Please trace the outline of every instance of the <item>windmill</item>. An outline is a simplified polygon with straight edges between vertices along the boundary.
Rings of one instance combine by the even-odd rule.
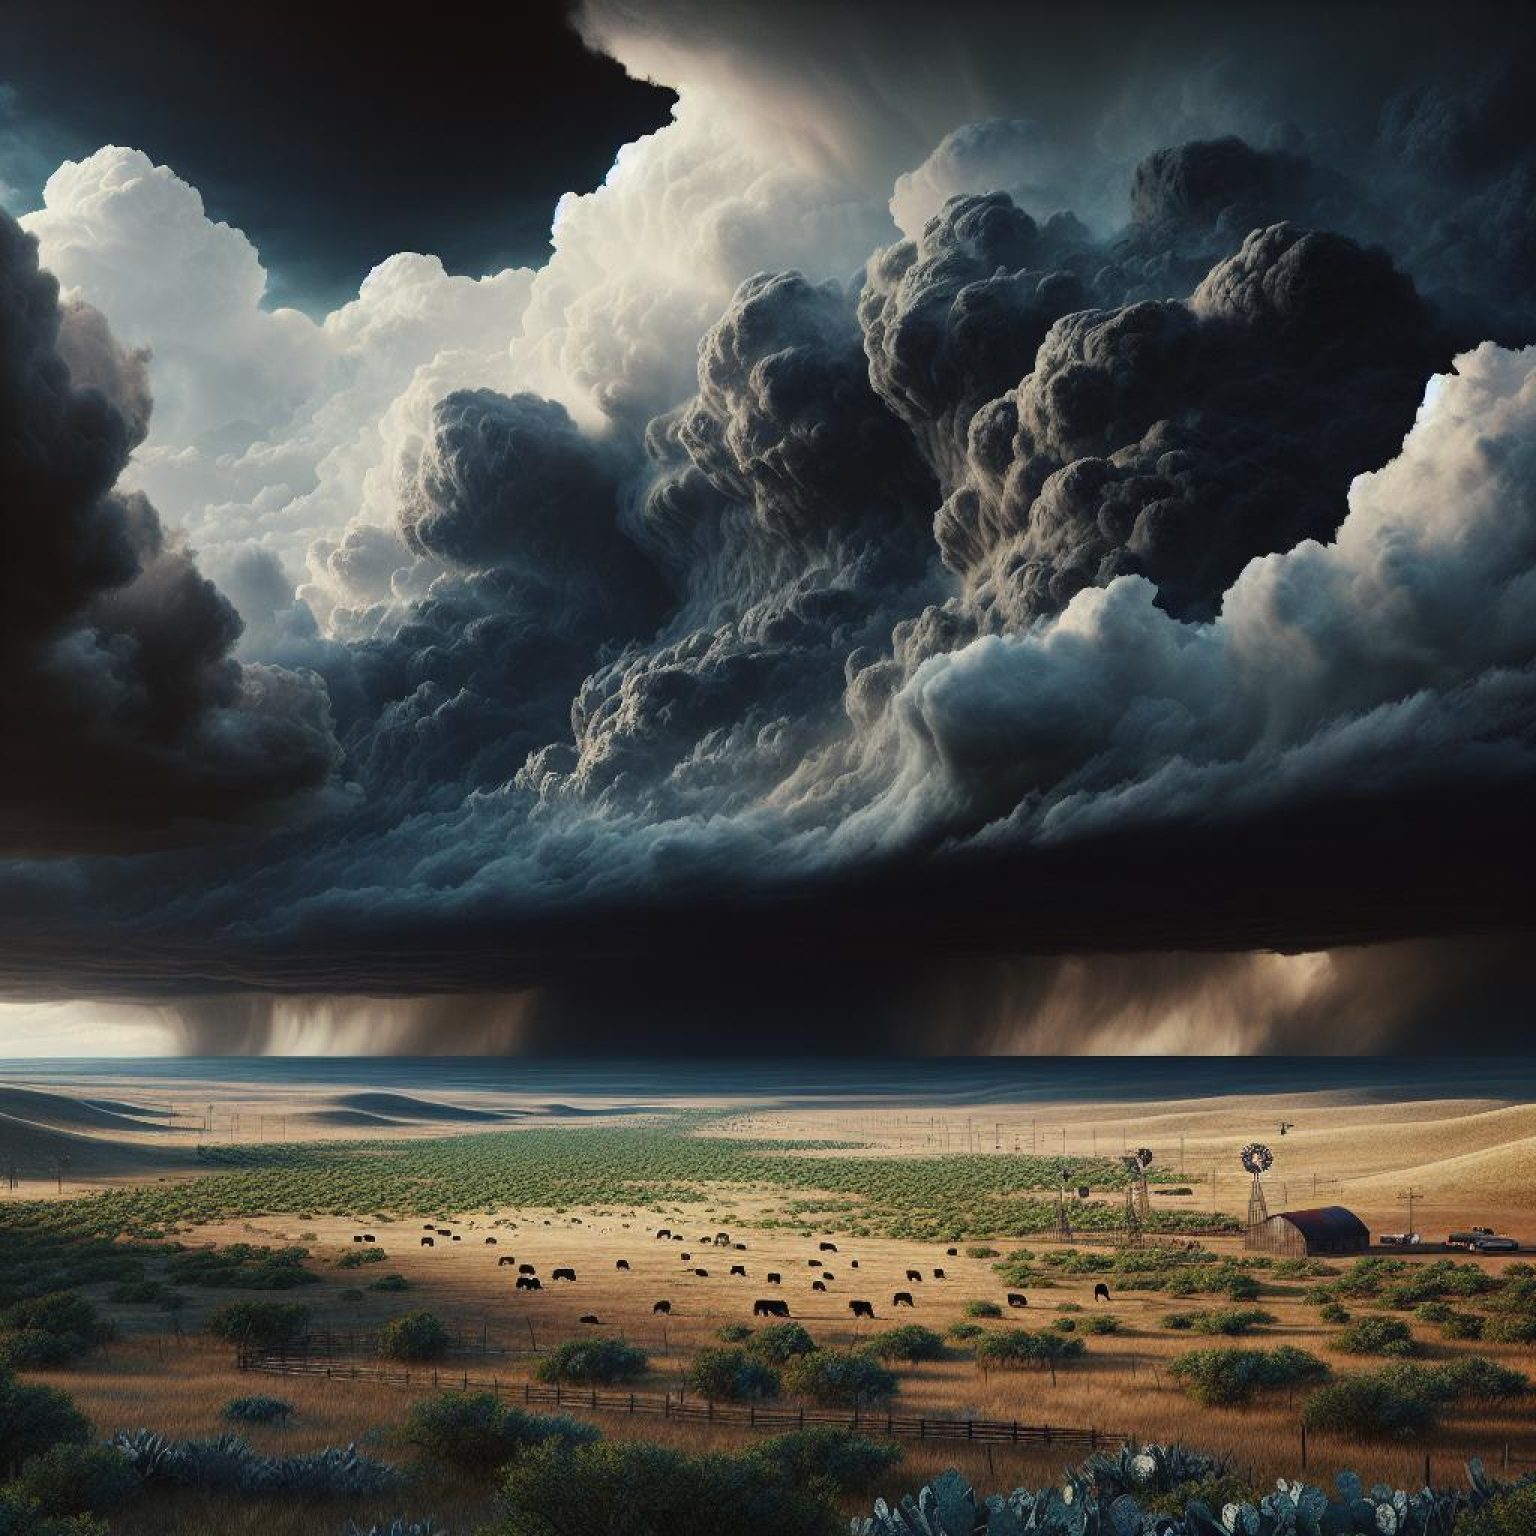
[[[1259,1226],[1268,1220],[1268,1212],[1261,1181],[1262,1175],[1270,1169],[1273,1163],[1273,1153],[1266,1145],[1254,1142],[1245,1146],[1240,1155],[1241,1166],[1252,1175],[1252,1185],[1249,1198],[1248,1223],[1250,1228]]]
[[[1059,1184],[1057,1196],[1054,1235],[1059,1242],[1071,1242],[1072,1232],[1067,1213],[1067,1191],[1070,1169],[1063,1164],[1059,1169]]]

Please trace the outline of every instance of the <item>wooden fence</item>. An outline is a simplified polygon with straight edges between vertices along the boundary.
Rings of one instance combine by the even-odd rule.
[[[287,1376],[306,1376],[345,1381],[357,1380],[417,1389],[484,1389],[525,1405],[627,1415],[644,1414],[675,1420],[746,1427],[772,1432],[827,1426],[906,1440],[960,1440],[983,1444],[1024,1444],[1080,1451],[1119,1446],[1131,1437],[1100,1429],[1003,1421],[920,1416],[871,1410],[769,1407],[752,1404],[721,1403],[683,1393],[649,1394],[504,1380],[494,1375],[482,1376],[465,1369],[395,1366],[376,1361],[360,1362],[300,1350],[241,1350],[237,1360],[240,1370]]]

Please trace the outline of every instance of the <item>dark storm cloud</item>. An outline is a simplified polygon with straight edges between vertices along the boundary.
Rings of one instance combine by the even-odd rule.
[[[1533,920],[1528,845],[1536,744],[1536,359],[1520,352],[1529,300],[1505,265],[1523,240],[1518,191],[1533,152],[1498,77],[1453,72],[1492,14],[1476,12],[1431,89],[1403,85],[1426,43],[1357,20],[1254,21],[1243,59],[1209,62],[1240,34],[1232,13],[1193,8],[1129,34],[1075,17],[1041,51],[1015,46],[1037,14],[956,18],[945,47],[918,47],[921,17],[894,7],[880,29],[839,11],[795,37],[791,19],[684,6],[593,12],[631,62],[727,84],[752,42],[761,86],[740,111],[822,124],[817,158],[911,168],[949,130],[956,74],[974,62],[968,107],[1016,111],[1017,73],[1038,83],[1046,134],[994,127],[915,171],[897,198],[933,211],[870,257],[851,287],[772,270],[741,282],[692,355],[678,356],[676,292],[626,285],[607,335],[577,331],[596,421],[534,393],[453,392],[396,467],[397,526],[353,525],[311,556],[341,618],[317,624],[270,553],[238,552],[217,570],[254,620],[246,645],[329,710],[355,800],[321,824],[219,848],[13,867],[0,890],[9,938],[0,985],[154,997],[530,989],[517,1039],[547,1049],[648,1039],[718,1048],[721,1015],[789,1046],[930,1041],[929,1006],[962,1019],[945,1044],[1055,1045],[1115,1041],[1138,1007],[1242,1008],[1268,984],[1275,1007],[1240,1040],[1251,1049],[1318,1040],[1385,974],[1445,998],[1423,955],[1341,964],[1327,984],[1230,954],[1421,941],[1504,964],[1498,936]],[[17,579],[0,623],[105,626],[165,679],[156,733],[230,707],[214,683],[236,676],[234,619],[141,506],[109,490],[141,425],[135,369],[82,312],[66,344],[99,391],[58,394],[78,448],[63,523],[24,529],[36,582]],[[963,182],[981,166],[1016,190],[1060,185],[1114,120],[1124,220],[1106,226],[1098,174],[1092,220]],[[1230,137],[1231,103],[1270,123],[1297,108],[1325,42],[1340,64],[1304,124],[1252,143]],[[1189,132],[1145,143],[1184,48],[1190,62]],[[254,1039],[270,1038],[269,1009],[240,1002],[198,1005]],[[1421,1013],[1383,1012],[1379,1037],[1430,1042]],[[27,336],[36,295],[22,284],[5,312]],[[1190,958],[1086,960],[1094,949]],[[625,388],[598,388],[605,357]]]
[[[56,281],[37,266],[36,244],[8,216],[0,215],[0,454],[5,556],[0,566],[0,705],[8,735],[0,784],[5,804],[3,843],[10,854],[155,841],[182,829],[266,813],[327,783],[338,761],[325,694],[317,679],[266,667],[242,667],[228,655],[241,630],[238,615],[162,528],[153,507],[140,495],[116,491],[114,484],[146,427],[150,405],[141,356],[118,351],[100,314],[75,303],[60,310]]]

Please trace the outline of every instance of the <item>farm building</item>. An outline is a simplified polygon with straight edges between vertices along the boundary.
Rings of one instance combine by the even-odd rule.
[[[1369,1248],[1370,1234],[1364,1223],[1352,1212],[1338,1205],[1280,1213],[1246,1230],[1244,1245],[1246,1249],[1288,1257],[1297,1257],[1363,1253]]]

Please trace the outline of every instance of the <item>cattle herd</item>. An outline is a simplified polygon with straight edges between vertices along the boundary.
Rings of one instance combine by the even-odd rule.
[[[513,1255],[501,1254],[496,1257],[497,1267],[517,1266],[516,1289],[529,1292],[543,1289],[534,1264],[517,1263]],[[773,1298],[756,1298],[751,1309],[754,1316],[787,1318],[792,1316],[789,1301]],[[820,1257],[807,1256],[806,1267],[820,1272],[811,1280],[811,1292],[824,1294],[835,1277]],[[725,1231],[697,1238],[697,1243],[720,1249],[747,1251],[747,1243],[733,1240]],[[439,1237],[461,1242],[461,1235],[427,1222],[420,1240],[422,1247],[433,1247]],[[875,1302],[867,1299],[848,1299],[847,1306],[853,1319],[875,1319]],[[914,1308],[916,1304],[911,1290],[894,1291],[891,1298],[892,1308]],[[574,1283],[578,1280],[574,1267],[554,1267],[550,1272],[550,1280]],[[654,1240],[682,1243],[688,1239],[668,1228],[658,1228]],[[651,1308],[654,1315],[672,1316],[672,1300],[658,1299]],[[1028,1305],[1025,1295],[1011,1291],[1005,1294],[1009,1308],[1022,1308]],[[746,1263],[732,1263],[729,1267],[729,1278],[750,1279]],[[770,1286],[783,1286],[782,1271],[765,1271],[762,1282]],[[924,1275],[921,1269],[909,1268],[904,1272],[907,1283],[923,1283]],[[821,1239],[817,1245],[818,1254],[838,1253],[837,1243]],[[710,1270],[694,1264],[688,1272],[697,1279],[710,1279]],[[1095,1300],[1110,1301],[1108,1286],[1097,1284],[1094,1292]],[[376,1243],[374,1233],[353,1234],[353,1243]],[[618,1257],[613,1268],[618,1272],[632,1272],[629,1260]],[[947,1280],[945,1268],[935,1267],[930,1271],[935,1282]],[[597,1324],[601,1321],[594,1313],[580,1316],[582,1324]],[[681,1263],[692,1265],[692,1251],[681,1251],[678,1256]],[[498,1246],[498,1238],[487,1235],[483,1240],[486,1246]],[[849,1269],[859,1270],[859,1259],[847,1259]],[[958,1249],[949,1247],[946,1256],[957,1257]],[[570,1217],[571,1222],[580,1224],[580,1218]]]

